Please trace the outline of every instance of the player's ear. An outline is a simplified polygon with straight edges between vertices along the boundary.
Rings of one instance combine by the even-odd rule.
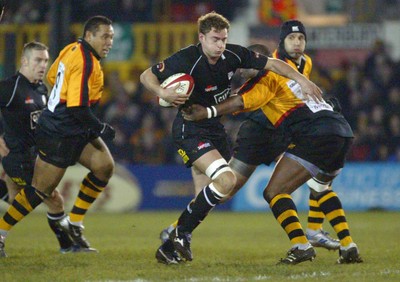
[[[199,33],[199,40],[200,42],[204,41],[205,37],[206,36],[202,33]]]
[[[28,59],[24,54],[21,58],[21,66],[26,66],[28,62]]]
[[[85,34],[84,38],[89,44],[94,36],[93,32],[92,32],[88,30],[87,30]]]

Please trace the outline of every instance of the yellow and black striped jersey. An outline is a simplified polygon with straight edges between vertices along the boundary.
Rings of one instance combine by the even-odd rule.
[[[87,126],[78,120],[67,108],[88,107],[92,108],[96,106],[102,95],[104,84],[103,72],[100,63],[100,57],[88,42],[82,39],[78,41],[68,45],[61,51],[58,57],[49,69],[47,76],[48,81],[52,87],[48,102],[47,107],[43,112],[39,121],[39,125],[50,133],[60,136],[72,136],[80,134],[86,134],[87,130]]]
[[[104,84],[103,72],[100,63],[100,58],[88,43],[82,40],[68,45],[62,51],[50,68],[47,75],[47,79],[49,83],[53,88],[50,97],[49,106],[50,110],[55,108],[59,102],[61,104],[66,103],[66,107],[84,106],[89,106],[98,101],[102,95]]]
[[[267,71],[261,71],[255,78],[251,79],[244,84],[238,93],[243,96],[242,97],[244,104],[244,111],[253,111],[260,109],[272,124],[277,127],[290,112],[299,107],[304,105],[305,103],[302,99],[302,95],[300,85],[294,81],[278,75],[275,73]]]
[[[296,82],[281,76],[275,73],[264,70],[259,72],[257,76],[247,81],[241,88],[238,94],[241,95],[244,103],[244,112],[253,111],[257,113],[248,117],[267,126],[270,122],[276,128],[280,127],[283,123],[286,130],[290,127],[291,131],[303,130],[302,126],[306,127],[318,117],[327,117],[331,119],[341,120],[338,124],[327,123],[325,128],[319,128],[310,133],[313,135],[335,134],[346,137],[351,137],[352,133],[350,128],[342,115],[333,111],[332,107],[324,101],[317,103],[312,100],[308,100],[303,96],[300,85]]]

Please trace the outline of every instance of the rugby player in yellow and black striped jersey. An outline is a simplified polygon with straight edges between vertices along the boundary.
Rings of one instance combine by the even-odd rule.
[[[329,194],[329,185],[334,177],[339,173],[344,163],[344,158],[352,139],[352,130],[341,114],[334,112],[331,106],[324,101],[319,103],[304,98],[298,86],[290,80],[263,70],[241,70],[242,75],[251,79],[244,84],[237,95],[216,106],[218,114],[225,114],[237,111],[252,111],[239,129],[237,141],[238,145],[229,164],[234,171],[237,178],[237,185],[234,189],[239,189],[247,180],[258,165],[263,163],[268,165],[285,150],[286,152],[278,163],[267,187],[264,191],[264,195],[277,219],[284,229],[293,245],[283,263],[294,264],[307,260],[312,260],[315,256],[315,252],[306,238],[298,218],[296,208],[290,196],[292,192],[312,177],[319,183],[314,188],[318,201],[341,240],[341,252],[338,262],[342,263],[361,262],[357,248],[350,235],[345,217],[338,198]],[[190,120],[198,120],[207,117],[207,110],[194,104],[189,111],[184,112],[184,118]],[[261,44],[249,48],[262,53],[268,52]],[[297,145],[288,147],[291,141]]]
[[[273,57],[283,60],[308,78],[309,78],[312,70],[312,59],[305,53],[307,34],[304,26],[300,21],[294,20],[290,20],[281,25],[279,46],[273,53]],[[334,250],[340,248],[339,240],[332,238],[323,229],[323,223],[325,216],[324,212],[321,209],[311,187],[315,184],[313,178],[307,183],[310,188],[309,203],[309,209],[306,233],[306,235],[312,245],[316,247],[323,247],[329,250]],[[326,194],[331,196],[326,199],[333,197],[337,198],[337,194],[330,189]],[[336,209],[341,209],[341,203],[339,199],[335,201],[336,205]]]
[[[114,32],[111,20],[103,16],[96,16],[89,19],[84,26],[83,37],[76,42],[65,47],[51,67],[48,73],[48,80],[52,87],[47,108],[42,112],[37,125],[35,138],[39,156],[36,160],[32,182],[32,185],[28,185],[17,194],[12,204],[0,221],[0,250],[5,256],[4,247],[4,240],[10,229],[38,206],[45,199],[52,193],[63,177],[67,168],[78,162],[90,171],[83,180],[80,187],[80,191],[68,219],[60,225],[69,233],[74,242],[74,251],[92,252],[97,250],[90,247],[89,243],[83,235],[83,219],[88,209],[99,196],[106,186],[113,173],[114,167],[114,161],[103,139],[113,140],[115,133],[114,129],[109,125],[100,121],[94,116],[92,109],[101,97],[103,86],[103,75],[100,64],[100,59],[106,57],[112,47]]]

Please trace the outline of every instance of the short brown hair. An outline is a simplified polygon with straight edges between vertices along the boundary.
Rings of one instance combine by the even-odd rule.
[[[23,48],[22,52],[22,56],[26,56],[29,51],[35,50],[44,51],[44,50],[48,51],[49,49],[46,45],[40,42],[35,41],[31,41],[31,42],[26,43]]]
[[[201,16],[198,20],[198,32],[203,34],[207,34],[209,32],[214,28],[218,31],[220,31],[226,28],[229,32],[230,25],[229,21],[223,16],[214,11]]]

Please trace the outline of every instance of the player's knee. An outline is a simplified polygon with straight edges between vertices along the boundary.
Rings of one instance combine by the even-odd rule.
[[[283,193],[281,188],[280,190],[278,186],[275,186],[269,185],[264,189],[263,194],[263,196],[265,200],[269,203],[270,203],[273,198],[279,194],[282,193]]]
[[[100,180],[104,181],[108,181],[110,179],[114,172],[115,166],[114,161],[110,160],[111,161],[98,161],[94,167],[93,166],[92,171]]]
[[[215,179],[214,178],[213,182],[217,188],[218,187],[219,192],[225,195],[227,195],[234,189],[236,182],[236,177],[234,173],[230,170],[229,170],[222,173]]]
[[[266,203],[270,203],[273,198],[275,195],[272,193],[267,189],[266,189],[263,191],[263,195],[264,199],[268,202]]]
[[[206,170],[205,174],[211,179],[214,184],[216,188],[221,194],[226,195],[233,189],[236,182],[236,177],[232,170],[224,159],[221,158],[214,161],[210,164]]]

